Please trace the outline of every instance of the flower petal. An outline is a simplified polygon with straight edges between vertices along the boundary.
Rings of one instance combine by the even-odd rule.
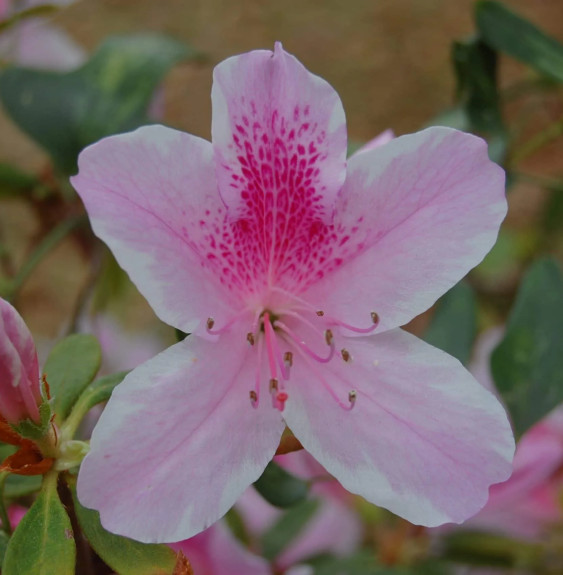
[[[330,257],[324,263],[325,277],[311,287],[303,297],[317,307],[350,324],[364,325],[371,311],[377,311],[381,321],[379,330],[390,329],[404,324],[429,307],[472,268],[479,263],[495,242],[500,224],[506,213],[503,170],[488,159],[486,143],[480,138],[448,128],[434,127],[418,133],[393,139],[383,146],[353,156],[349,161],[347,179],[336,206],[334,227],[340,239]]]
[[[229,290],[222,282],[229,279],[229,270],[217,254],[225,215],[225,208],[217,192],[211,144],[199,138],[161,126],[148,126],[129,133],[106,138],[84,150],[79,157],[79,174],[71,180],[84,202],[96,234],[109,245],[116,258],[162,320],[187,332],[192,332],[210,316],[221,322],[232,315],[233,302]]]
[[[268,562],[264,559],[255,555],[242,546],[235,538],[227,526],[220,522],[218,522],[205,531],[189,539],[170,545],[174,550],[183,552],[185,556],[189,559],[194,572],[199,575],[231,575],[235,574],[254,575],[271,575],[271,570]]]
[[[227,511],[247,486],[258,478],[276,450],[284,426],[279,413],[265,403],[254,410],[249,401],[249,382],[253,381],[253,364],[246,359],[249,347],[244,339],[226,333],[216,342],[210,342],[196,336],[192,336],[168,349],[130,373],[115,391],[93,433],[90,452],[82,464],[78,481],[78,496],[85,506],[99,510],[103,525],[110,531],[146,542],[172,542],[189,538],[209,526]]]
[[[6,301],[0,298],[0,416],[10,423],[16,423],[24,418],[31,418],[38,423],[39,417],[38,406],[41,400],[38,362],[36,348],[31,334],[18,312]]]
[[[212,137],[216,160],[219,189],[233,219],[245,222],[241,240],[249,239],[242,249],[255,251],[254,260],[262,264],[255,272],[273,274],[284,267],[288,253],[306,248],[319,224],[331,222],[335,199],[344,182],[346,157],[346,133],[344,112],[338,95],[326,81],[308,72],[298,60],[284,51],[277,42],[274,51],[256,51],[227,59],[215,68],[212,95],[213,110],[212,123]]]
[[[351,362],[330,363],[332,370],[324,375],[324,385],[319,380],[319,371],[300,362],[294,362],[292,377],[294,381],[284,415],[288,424],[307,450],[349,490],[417,524],[435,526],[445,522],[461,522],[477,512],[487,501],[489,485],[505,480],[510,475],[514,444],[507,417],[498,401],[474,379],[454,358],[401,330],[394,330],[381,335],[350,340]],[[327,386],[344,399],[352,388],[357,390],[357,399],[352,410],[344,411],[327,390]]]

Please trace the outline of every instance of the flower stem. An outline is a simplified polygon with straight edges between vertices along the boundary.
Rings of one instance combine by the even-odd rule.
[[[557,121],[550,125],[544,130],[540,131],[524,144],[519,148],[521,149],[515,151],[511,159],[511,164],[516,165],[529,156],[537,151],[545,145],[563,135],[563,117]]]
[[[62,222],[48,233],[43,239],[41,243],[34,249],[29,257],[9,284],[6,296],[7,301],[12,301],[32,272],[47,254],[75,228],[79,225],[86,221],[86,216],[80,214],[80,216],[68,219]]]
[[[12,529],[6,507],[5,508],[4,491],[5,483],[9,474],[8,472],[0,472],[0,520],[2,524],[2,529],[8,536],[12,534]]]

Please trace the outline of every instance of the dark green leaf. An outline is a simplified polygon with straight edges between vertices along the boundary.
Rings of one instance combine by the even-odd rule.
[[[266,559],[271,560],[275,559],[291,542],[298,538],[300,534],[317,511],[320,503],[317,499],[308,499],[293,507],[287,511],[275,522],[273,526],[264,533],[261,538],[261,546],[262,554]]]
[[[33,190],[39,183],[37,179],[34,176],[20,170],[9,164],[0,162],[0,198],[11,196],[18,196],[26,192]]]
[[[107,532],[101,525],[98,512],[83,507],[78,501],[75,488],[71,485],[76,514],[80,525],[86,537],[95,551],[111,568],[121,575],[169,575],[173,572],[176,562],[176,553],[167,545],[145,544]]]
[[[479,32],[484,41],[494,49],[504,52],[530,66],[536,70],[558,81],[563,83],[563,45],[543,32],[531,23],[513,12],[502,4],[492,1],[481,1],[476,4],[476,21]]]
[[[462,281],[455,286],[440,299],[429,327],[424,335],[424,341],[439,348],[460,360],[463,364],[467,364],[470,358],[477,331],[477,306],[474,292],[470,285]]]
[[[8,113],[17,125],[47,150],[60,170],[68,174],[77,172],[77,155],[86,146],[108,135],[131,130],[149,122],[148,110],[156,90],[167,72],[177,61],[189,57],[194,57],[198,54],[173,39],[154,34],[140,34],[126,37],[116,37],[106,40],[86,64],[78,69],[65,73],[10,67],[0,77],[0,97]]]
[[[491,146],[490,154],[496,162],[503,159],[506,147],[506,135],[500,109],[497,87],[497,57],[495,52],[488,46],[478,39],[474,39],[466,42],[454,42],[452,50],[452,56],[457,79],[457,88],[458,98],[467,116],[470,130],[493,139],[494,146]]]
[[[128,374],[127,370],[102,377],[93,382],[84,392],[80,400],[86,402],[87,410],[102,402],[108,401],[114,389],[124,378]]]
[[[74,334],[60,341],[53,349],[48,357],[43,370],[48,382],[53,400],[53,410],[61,422],[66,418],[72,407],[85,388],[92,382],[101,365],[101,347],[94,336],[85,334]]]
[[[9,536],[3,531],[0,531],[0,571],[2,568],[3,563],[5,555],[5,554],[9,540]]]
[[[38,498],[20,522],[10,540],[6,553],[1,575],[74,575],[76,550],[70,520],[57,494],[57,475],[46,476],[43,488]]]
[[[306,498],[310,486],[304,481],[287,472],[281,467],[272,461],[266,467],[262,475],[254,484],[257,491],[272,505],[283,508],[292,506],[302,501]]]
[[[41,486],[41,476],[25,476],[12,474],[6,480],[4,491],[6,498],[13,499],[37,492]]]
[[[557,263],[550,259],[543,259],[532,265],[524,277],[519,289],[516,300],[507,324],[505,337],[492,354],[491,366],[495,383],[509,410],[517,435],[521,435],[563,401],[563,276]]]

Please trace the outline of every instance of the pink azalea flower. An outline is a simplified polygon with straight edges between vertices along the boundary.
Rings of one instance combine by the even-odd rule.
[[[518,443],[514,460],[514,470],[512,476],[505,482],[492,486],[487,504],[477,515],[467,522],[466,527],[484,529],[519,537],[532,538],[540,537],[554,523],[563,520],[563,508],[560,498],[563,488],[563,407],[559,407],[525,433]],[[494,385],[490,367],[490,354],[502,338],[503,330],[496,328],[484,333],[477,342],[475,357],[470,370],[486,388],[494,390]]]
[[[493,245],[506,210],[503,170],[489,161],[484,140],[444,127],[397,138],[346,160],[345,116],[339,98],[327,82],[311,74],[277,43],[275,51],[257,51],[227,59],[214,70],[212,143],[162,126],[152,126],[102,140],[82,152],[73,182],[87,207],[95,232],[104,239],[162,320],[192,335],[134,370],[115,391],[95,431],[78,480],[78,495],[85,505],[99,510],[103,524],[111,531],[145,541],[176,541],[196,534],[223,515],[272,458],[286,422],[304,446],[344,487],[417,523],[428,525],[463,521],[485,505],[489,485],[509,477],[514,444],[503,406],[454,359],[398,328],[427,308],[478,263]]]
[[[174,550],[183,552],[189,560],[195,574],[200,575],[273,575],[270,566],[266,560],[255,555],[246,549],[235,538],[227,526],[219,522],[203,532],[189,539],[170,545]]]
[[[319,507],[310,521],[275,561],[276,569],[285,573],[291,568],[296,569],[301,561],[323,553],[330,553],[334,555],[346,555],[352,553],[360,545],[362,537],[362,526],[358,516],[351,506],[351,495],[329,476],[325,469],[315,461],[305,450],[276,457],[274,461],[304,480],[318,479],[311,487],[311,495],[319,501]],[[242,518],[248,531],[257,543],[260,539],[261,535],[275,523],[283,513],[280,509],[274,507],[264,500],[254,488],[248,488],[236,503],[236,507]]]
[[[81,65],[86,60],[86,52],[65,33],[49,23],[46,18],[32,17],[19,22],[0,35],[0,57],[12,61],[20,66],[62,71],[68,71]],[[8,17],[11,13],[20,11],[45,4],[65,6],[71,4],[75,0],[29,0],[14,2],[14,0],[3,0],[0,4],[0,20]]]
[[[8,302],[0,298],[0,417],[9,423],[15,424],[24,419],[30,419],[36,422],[40,419],[38,406],[41,402],[40,378],[37,354],[32,336],[20,315]]]

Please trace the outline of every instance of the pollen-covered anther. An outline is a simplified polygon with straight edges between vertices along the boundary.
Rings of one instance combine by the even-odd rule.
[[[274,378],[271,378],[269,381],[269,389],[270,393],[271,393],[278,390],[278,379]]]
[[[252,346],[254,346],[255,342],[254,334],[252,332],[248,332],[246,338],[248,343]]]
[[[323,317],[324,316],[324,312],[325,311],[320,310],[316,311],[316,315],[320,317]]]
[[[250,398],[251,402],[253,405],[257,403],[258,399],[258,396],[255,390],[251,390],[249,393]]]
[[[325,340],[328,346],[329,344],[329,346],[333,345],[333,334],[331,330],[329,329],[328,328],[325,332]]]
[[[373,324],[377,325],[379,322],[379,315],[375,312],[372,311],[371,314],[371,316]]]
[[[350,403],[351,408],[352,407],[355,405],[357,397],[357,393],[355,390],[351,390],[348,395],[348,399]]]
[[[207,330],[211,330],[213,328],[215,324],[215,320],[211,317],[209,317],[206,322]]]
[[[293,363],[293,354],[291,351],[287,351],[284,355],[284,362],[287,367],[292,367]]]
[[[341,351],[341,355],[343,360],[346,362],[350,362],[352,358],[350,353],[349,352],[349,351],[344,348]]]

